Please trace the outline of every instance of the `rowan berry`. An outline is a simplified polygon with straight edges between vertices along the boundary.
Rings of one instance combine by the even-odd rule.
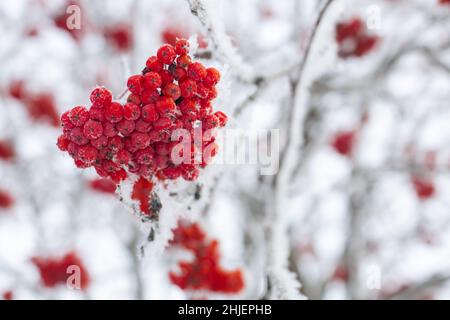
[[[112,102],[112,95],[110,91],[103,87],[96,87],[92,92],[90,96],[90,100],[92,103],[94,107],[102,108],[108,105]]]
[[[162,84],[162,80],[160,74],[159,74],[155,72],[147,72],[143,77],[143,85],[146,90],[150,90],[159,88]]]
[[[145,121],[150,123],[156,121],[159,117],[156,107],[156,105],[152,104],[147,104],[149,105],[145,105],[142,109],[142,119]]]
[[[157,54],[158,60],[165,64],[169,64],[173,63],[176,57],[176,53],[174,48],[170,45],[164,45],[158,49]]]
[[[69,112],[68,117],[73,125],[77,127],[79,127],[83,126],[85,122],[89,119],[89,113],[87,109],[83,106],[78,106],[76,107],[75,107]]]
[[[105,108],[105,119],[112,123],[116,123],[122,120],[123,118],[123,108],[121,104],[116,102],[114,102]]]
[[[129,90],[132,94],[140,95],[142,91],[143,85],[143,76],[139,75],[135,75],[130,77],[129,77],[127,82],[127,86]]]
[[[135,121],[139,119],[140,118],[141,110],[139,106],[133,103],[132,103],[128,102],[130,103],[125,104],[123,111],[123,117],[127,120]]]
[[[207,73],[207,72],[205,68],[202,64],[198,62],[194,62],[194,63],[189,64],[187,71],[188,77],[194,80],[195,81],[201,81],[206,77]]]
[[[83,133],[85,137],[91,140],[98,139],[103,133],[103,128],[101,123],[97,121],[92,120],[88,120],[84,125],[83,129]]]

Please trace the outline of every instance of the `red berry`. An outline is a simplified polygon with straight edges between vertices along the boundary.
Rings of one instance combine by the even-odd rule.
[[[78,107],[74,107],[69,113],[68,116],[70,120],[73,125],[79,127],[83,126],[85,122],[89,119],[89,113],[87,109],[83,106],[76,106]]]
[[[125,119],[116,124],[116,127],[119,133],[123,135],[121,136],[127,136],[131,134],[135,129],[135,122],[130,120],[125,120]]]
[[[423,201],[428,199],[434,196],[435,194],[435,187],[433,181],[430,180],[423,177],[420,177],[416,176],[411,178],[412,182],[418,198]]]
[[[116,185],[111,179],[101,178],[102,179],[97,179],[91,180],[89,184],[92,190],[108,194],[114,194],[117,187]]]
[[[88,143],[89,141],[87,137],[85,137],[82,128],[78,127],[77,127],[70,132],[70,140],[78,145],[84,145]]]
[[[154,90],[146,90],[142,93],[141,98],[143,106],[144,105],[155,103],[158,99],[160,95],[157,89]]]
[[[207,73],[206,69],[205,68],[202,64],[198,62],[194,62],[189,65],[187,71],[188,77],[196,81],[200,81],[204,79],[206,77]]]
[[[167,129],[172,125],[172,121],[170,118],[166,117],[160,117],[153,125],[156,130],[162,130]]]
[[[96,107],[91,107],[91,110],[90,108],[89,113],[90,119],[100,121],[100,122],[104,121],[104,111],[102,108]]]
[[[213,68],[209,68],[207,69],[206,70],[206,75],[203,81],[203,83],[207,86],[215,86],[220,80],[220,73],[217,69]]]
[[[92,92],[90,96],[90,100],[92,103],[94,107],[102,108],[108,105],[112,102],[112,95],[110,91],[103,87],[96,87]]]
[[[163,65],[158,59],[156,56],[152,56],[150,57],[149,57],[146,63],[146,67],[150,70],[148,71],[159,72],[162,70],[163,70]]]
[[[113,137],[117,134],[117,130],[114,124],[106,121],[107,122],[103,122],[103,134],[107,137]]]
[[[135,161],[139,164],[143,165],[147,165],[151,163],[153,159],[154,152],[153,149],[149,148],[145,148],[145,149],[137,151],[135,154]]]
[[[156,103],[156,109],[159,113],[160,115],[164,115],[171,114],[175,111],[176,107],[176,105],[173,99],[169,97],[164,97],[163,95]]]
[[[355,131],[344,131],[346,132],[341,132],[336,134],[336,135],[331,143],[336,152],[340,153],[342,155],[346,156],[350,156],[353,150],[354,143],[355,139]]]
[[[123,116],[123,108],[121,104],[116,102],[114,102],[109,105],[109,106],[105,108],[105,118],[112,123],[116,123],[122,120]]]
[[[142,91],[143,83],[143,77],[140,75],[136,75],[129,77],[129,78],[127,82],[127,86],[130,92],[137,95],[140,95]]]
[[[103,133],[103,128],[101,123],[97,121],[92,120],[88,120],[85,124],[83,128],[83,132],[85,137],[92,140],[94,139],[98,139]]]
[[[161,70],[159,74],[161,77],[162,82],[162,86],[164,86],[170,83],[173,83],[174,79],[173,75],[167,70]]]
[[[95,161],[97,157],[98,152],[97,149],[92,146],[88,145],[84,145],[86,146],[81,146],[78,151],[78,156],[79,158],[84,164],[89,165],[93,164]]]
[[[203,123],[203,128],[207,130],[210,129],[216,128],[219,125],[220,121],[216,115],[214,114],[210,115],[207,115],[203,120],[202,125]]]
[[[189,55],[183,55],[179,57],[178,57],[177,61],[177,65],[180,67],[185,68],[189,66],[192,62],[192,61]]]
[[[165,64],[169,64],[173,63],[176,57],[176,53],[174,48],[170,45],[163,45],[158,49],[157,54],[158,60]]]
[[[187,74],[186,70],[185,69],[180,67],[176,67],[173,72],[173,76],[175,80],[180,81],[186,78]]]
[[[147,122],[153,122],[155,121],[159,118],[157,110],[155,105],[153,104],[148,104],[142,108],[142,119]]]
[[[189,98],[195,96],[195,95],[197,92],[197,85],[195,81],[190,79],[185,80],[181,81],[179,87],[180,87],[181,95],[184,98]]]
[[[91,145],[95,147],[96,149],[101,150],[107,147],[108,145],[108,138],[106,136],[102,136],[97,139],[91,141]]]
[[[143,85],[146,90],[153,90],[158,88],[161,87],[162,81],[161,77],[158,73],[154,72],[147,72],[143,77]]]
[[[67,151],[69,146],[70,140],[63,135],[62,135],[58,137],[57,144],[58,148],[62,151]]]
[[[164,95],[170,97],[174,100],[178,100],[179,99],[181,95],[181,91],[178,85],[177,85],[173,83],[169,83],[164,87],[163,91],[162,91]]]
[[[128,165],[131,159],[131,153],[124,149],[122,149],[118,151],[116,156],[116,160],[119,164],[124,165]]]
[[[147,148],[150,144],[150,138],[148,134],[136,132],[132,134],[131,139],[131,145],[138,149],[143,149]]]
[[[224,127],[226,124],[228,120],[228,117],[222,112],[219,111],[215,113],[214,114],[218,120],[218,126],[220,127]]]
[[[115,153],[124,148],[124,143],[122,139],[118,136],[117,136],[110,138],[108,141],[108,148]]]
[[[134,121],[139,119],[141,112],[140,107],[137,105],[133,103],[128,103],[124,106],[123,115],[126,120],[130,120]]]
[[[175,44],[175,50],[177,55],[184,55],[188,54],[189,50],[189,43],[187,40],[183,39],[178,39]]]
[[[135,126],[135,130],[142,133],[148,133],[150,130],[152,126],[151,127],[151,123],[147,122],[142,119],[140,119],[136,122]],[[156,111],[155,114],[157,115]]]
[[[141,99],[139,95],[134,94],[130,94],[127,98],[127,102],[130,103],[132,103],[136,105],[140,105],[141,103]]]

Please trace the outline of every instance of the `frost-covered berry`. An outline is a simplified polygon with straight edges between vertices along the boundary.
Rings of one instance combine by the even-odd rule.
[[[197,92],[197,84],[194,80],[188,79],[181,81],[179,86],[180,88],[181,95],[183,98],[187,98],[194,97]]]
[[[210,68],[206,69],[206,75],[203,81],[203,83],[207,86],[213,86],[217,84],[220,80],[220,73],[217,69],[213,68]]]
[[[114,102],[105,108],[105,119],[112,123],[116,123],[122,120],[123,118],[123,108],[121,104],[116,102]]]
[[[175,44],[175,50],[177,55],[185,55],[188,53],[189,49],[189,42],[185,39],[178,39]]]
[[[90,102],[91,100],[93,106],[95,107],[102,108],[108,105],[112,102],[112,95],[110,91],[103,87],[96,87],[92,92],[90,96]]]
[[[171,97],[163,96],[156,102],[156,109],[160,115],[164,115],[171,114],[175,111],[176,107],[175,102]]]
[[[147,104],[149,105],[145,105],[142,109],[142,119],[147,122],[152,122],[156,121],[159,117],[158,112],[155,105],[153,104]]]
[[[68,117],[73,125],[79,127],[83,126],[85,122],[89,119],[89,111],[83,106],[78,106],[74,108],[68,113]]]
[[[163,45],[163,46],[159,48],[157,52],[157,56],[159,60],[160,61],[165,64],[169,64],[173,63],[176,57],[176,53],[174,48],[170,45]]]
[[[83,130],[84,136],[89,139],[91,140],[98,139],[103,133],[103,128],[101,123],[97,121],[92,120],[88,120],[84,125]]]
[[[131,120],[127,120],[125,119],[116,124],[116,127],[119,133],[123,135],[123,136],[127,136],[131,134],[135,129],[135,122]]]
[[[135,121],[139,119],[141,114],[141,110],[139,106],[133,103],[128,103],[124,106],[123,115],[126,120],[128,120]]]
[[[161,87],[162,83],[161,75],[155,72],[147,72],[143,77],[143,85],[145,89],[156,89],[160,87]]]
[[[174,83],[169,83],[164,87],[162,92],[163,92],[164,95],[170,97],[174,100],[178,100],[179,99],[181,95],[181,91],[178,85]]]
[[[130,92],[137,95],[140,95],[142,91],[143,85],[143,77],[140,75],[136,75],[129,77],[129,78],[127,82],[127,86]]]
[[[188,77],[194,80],[195,81],[200,81],[204,79],[206,77],[207,73],[206,69],[202,64],[198,62],[194,62],[189,65],[187,71]]]

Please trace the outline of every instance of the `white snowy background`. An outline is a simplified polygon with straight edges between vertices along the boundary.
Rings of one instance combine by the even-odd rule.
[[[168,281],[168,271],[176,268],[173,252],[149,247],[142,259],[137,256],[138,246],[145,241],[147,230],[115,196],[98,193],[88,187],[88,181],[96,176],[94,171],[76,169],[68,155],[59,151],[55,144],[61,129],[31,120],[22,104],[7,95],[10,81],[23,78],[31,91],[53,93],[59,114],[76,105],[88,105],[90,90],[98,84],[106,85],[117,96],[124,90],[127,76],[141,71],[147,58],[163,43],[161,34],[169,28],[183,30],[188,37],[199,33],[210,42],[205,51],[213,55],[201,61],[222,71],[222,85],[214,107],[229,114],[229,127],[249,130],[280,129],[281,148],[289,133],[298,133],[299,145],[293,172],[280,190],[272,191],[272,177],[260,177],[257,165],[216,165],[204,171],[199,182],[205,191],[200,204],[187,207],[176,199],[163,196],[165,222],[174,224],[179,216],[200,222],[210,237],[219,239],[223,266],[230,269],[241,268],[245,276],[245,290],[238,295],[209,297],[258,299],[263,297],[280,298],[343,299],[412,298],[450,299],[450,255],[450,6],[439,6],[437,0],[334,1],[318,30],[303,80],[297,130],[287,131],[292,101],[291,84],[303,59],[317,17],[326,0],[232,0],[190,1],[192,5],[206,3],[204,25],[212,26],[212,35],[205,31],[185,0],[104,0],[82,1],[83,17],[91,25],[79,43],[66,32],[55,27],[52,18],[67,7],[66,0],[19,0],[0,2],[0,139],[12,139],[18,154],[14,163],[0,162],[0,189],[8,190],[16,201],[10,210],[0,209],[0,293],[12,290],[16,299],[174,299],[190,297]],[[84,261],[92,279],[89,289],[84,293],[65,288],[45,289],[39,285],[39,274],[30,261],[30,257],[59,255],[71,250],[77,251]],[[334,31],[335,22],[354,16],[378,22],[369,30],[381,38],[380,44],[366,57],[343,60],[337,58]],[[124,54],[115,50],[98,30],[119,23],[132,25],[134,47]],[[369,117],[358,137],[352,159],[342,156],[329,146],[335,132],[356,129],[364,113]],[[417,197],[409,178],[419,170],[435,183],[436,194],[425,202]],[[426,169],[426,154],[436,153],[435,170]],[[345,281],[334,275],[343,265],[349,274]],[[284,201],[273,217],[269,212],[276,199]],[[166,241],[171,235],[167,228],[157,235]],[[25,35],[33,27],[39,33],[32,37]],[[296,290],[297,279],[302,284],[301,295]],[[413,146],[413,157],[407,152]],[[279,191],[281,198],[271,196]],[[262,84],[255,77],[264,77]]]

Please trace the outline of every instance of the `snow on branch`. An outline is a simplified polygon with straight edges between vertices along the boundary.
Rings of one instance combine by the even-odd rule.
[[[255,82],[255,75],[252,67],[244,62],[242,57],[237,52],[225,30],[223,22],[218,15],[219,0],[187,0],[190,6],[191,11],[198,19],[205,30],[213,48],[213,51],[222,62],[230,65],[237,77],[244,82]]]
[[[288,268],[289,244],[285,218],[283,214],[289,210],[288,193],[290,178],[298,158],[298,152],[302,142],[302,128],[308,108],[309,87],[329,63],[334,61],[335,51],[329,49],[329,36],[336,18],[334,14],[327,14],[334,0],[328,0],[322,8],[314,25],[311,36],[304,59],[299,67],[296,77],[292,81],[293,95],[288,127],[287,142],[282,153],[279,172],[276,176],[271,190],[273,203],[268,209],[268,218],[270,222],[267,228],[268,240],[267,264],[269,275],[269,296],[273,298],[286,299],[295,299],[302,296],[298,293],[300,285]],[[325,57],[329,60],[324,62]],[[325,54],[329,54],[330,58]]]

